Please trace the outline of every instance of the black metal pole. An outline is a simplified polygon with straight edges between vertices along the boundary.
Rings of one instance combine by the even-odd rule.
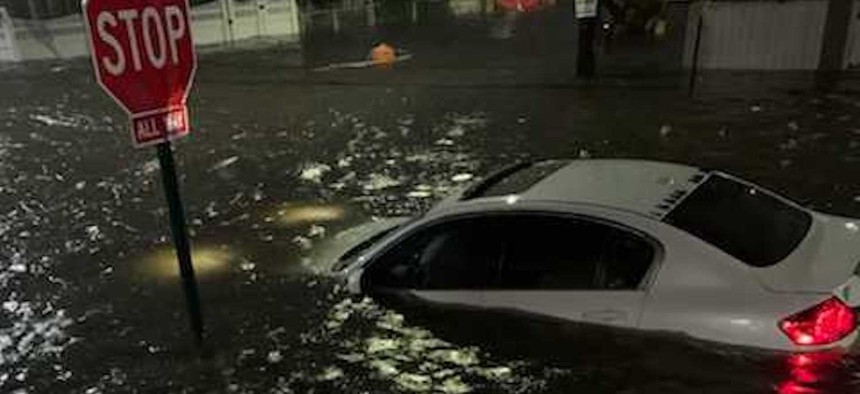
[[[171,230],[179,265],[182,283],[186,298],[191,327],[197,346],[202,345],[203,333],[203,323],[199,295],[190,252],[190,245],[188,239],[183,207],[180,198],[176,173],[170,142],[164,142],[157,145],[157,151],[161,169],[166,198],[169,208]]]
[[[692,59],[690,78],[688,86],[688,94],[691,98],[694,94],[695,87],[697,80],[699,57],[701,41],[701,36],[703,24],[703,18],[700,14],[698,20],[696,32],[696,38],[694,44]]]
[[[596,17],[587,17],[583,18],[578,18],[578,43],[577,66],[577,76],[584,77],[592,77],[595,72],[595,51],[594,47],[596,23]]]

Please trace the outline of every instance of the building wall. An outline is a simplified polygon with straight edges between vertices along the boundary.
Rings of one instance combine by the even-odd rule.
[[[263,36],[272,37],[294,42],[300,39],[300,27],[297,21],[297,9],[295,0],[260,0],[241,4],[224,0],[197,6],[192,8],[192,33],[196,45],[210,45]],[[17,48],[19,56],[14,58],[9,50],[3,50],[3,40],[0,40],[0,61],[48,59],[62,59],[88,55],[88,45],[83,21],[81,15],[70,15],[47,20],[30,20],[12,19],[14,34],[14,43]]]
[[[712,1],[694,4],[689,15],[684,61],[686,67],[691,67],[699,16],[703,17],[702,24],[698,66],[703,69],[805,70],[817,69],[819,61],[827,11],[827,1],[819,0],[764,0],[760,1]]]

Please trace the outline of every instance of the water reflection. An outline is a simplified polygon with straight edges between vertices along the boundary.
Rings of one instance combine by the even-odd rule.
[[[196,275],[203,277],[226,272],[234,265],[238,265],[239,255],[227,245],[193,245],[192,250],[192,260]],[[165,245],[141,259],[141,270],[150,276],[161,278],[173,278],[179,276],[179,269],[175,252],[172,246]]]
[[[786,360],[788,376],[777,388],[777,394],[798,394],[825,393],[834,392],[833,384],[845,385],[850,382],[840,381],[838,374],[846,369],[847,355],[837,352],[822,352],[818,353],[811,353],[791,354]]]
[[[480,388],[495,392],[532,392],[535,387],[544,383],[541,378],[521,375],[524,363],[520,361],[499,362],[476,347],[459,345],[436,337],[430,330],[409,324],[401,314],[381,306],[369,298],[355,299],[347,297],[332,306],[322,327],[309,336],[312,342],[320,341],[336,345],[334,365],[326,367],[319,375],[318,380],[343,379],[348,377],[343,371],[367,376],[371,381],[389,385],[389,391],[408,393],[425,392],[436,392],[458,394],[473,392]]]
[[[287,226],[309,223],[326,222],[338,220],[345,216],[345,210],[342,206],[327,204],[319,204],[283,203],[276,211],[276,222],[282,225]]]

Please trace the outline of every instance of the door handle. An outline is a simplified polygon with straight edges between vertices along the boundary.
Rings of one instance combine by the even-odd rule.
[[[614,322],[626,319],[627,315],[626,311],[616,310],[595,310],[593,311],[587,311],[583,313],[583,318],[588,321],[605,322]]]

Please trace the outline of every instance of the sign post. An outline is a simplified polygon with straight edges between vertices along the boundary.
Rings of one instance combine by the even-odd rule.
[[[133,146],[140,148],[156,145],[170,217],[171,230],[176,251],[192,329],[198,345],[202,343],[203,327],[199,296],[190,252],[190,248],[171,147],[171,141],[189,135],[190,128],[186,103],[196,66],[196,56],[191,35],[190,10],[187,0],[83,0],[82,6],[86,23],[93,65],[98,83],[129,114]]]

